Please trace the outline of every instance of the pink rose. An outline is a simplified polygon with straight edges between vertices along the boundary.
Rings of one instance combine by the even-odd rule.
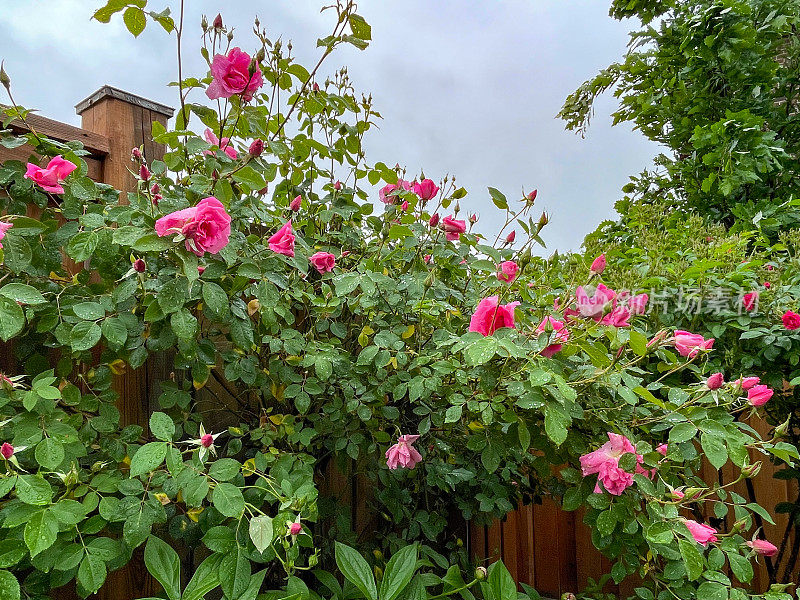
[[[230,140],[228,137],[224,137],[220,140],[211,130],[207,128],[204,133],[204,137],[209,144],[217,146],[232,160],[238,158],[238,152],[229,144]],[[216,154],[212,150],[207,150],[203,153],[212,156]]]
[[[300,209],[302,205],[302,199],[301,195],[297,195],[290,203],[289,208],[294,212],[298,212]]]
[[[340,191],[342,187],[342,185],[341,181],[337,180],[334,185],[334,189],[337,191]]]
[[[742,304],[745,310],[749,312],[754,310],[756,308],[759,296],[757,291],[753,291],[744,295],[742,300]]]
[[[599,321],[604,313],[607,305],[613,302],[616,296],[614,291],[602,284],[598,284],[593,296],[590,298],[582,286],[576,287],[577,311],[581,316],[593,318],[594,320]]]
[[[716,390],[722,387],[724,383],[724,377],[721,372],[717,372],[708,377],[706,384],[709,390]]]
[[[332,271],[336,263],[335,257],[332,253],[324,252],[317,252],[309,257],[309,260],[314,267],[322,274]]]
[[[763,405],[770,400],[774,393],[774,391],[765,385],[756,385],[748,390],[748,402],[753,406],[758,407]]]
[[[272,236],[268,240],[268,247],[274,252],[285,255],[290,257],[294,257],[294,253],[295,237],[292,231],[292,221],[290,220]]]
[[[52,158],[46,167],[42,168],[32,163],[27,163],[27,168],[24,177],[31,180],[38,185],[44,190],[51,193],[63,194],[64,190],[61,184],[66,177],[78,167],[59,155]]]
[[[420,435],[402,435],[398,437],[398,442],[387,450],[385,454],[388,468],[394,470],[400,467],[412,469],[423,459],[418,451],[413,447],[413,443],[417,441]]]
[[[255,139],[251,144],[248,150],[248,152],[251,156],[256,157],[260,156],[263,152],[264,148],[264,144],[263,140],[259,139]]]
[[[696,542],[706,547],[710,541],[712,543],[718,542],[718,538],[716,536],[717,531],[713,528],[705,524],[699,523],[693,520],[685,519],[684,523]]]
[[[596,493],[602,493],[603,488],[611,494],[618,496],[633,483],[633,475],[618,467],[619,459],[625,454],[630,453],[635,455],[637,460],[637,473],[641,468],[639,464],[643,459],[641,455],[637,454],[635,448],[628,438],[623,435],[608,432],[609,441],[598,449],[580,457],[581,469],[584,477],[594,474],[599,475],[594,491]],[[599,487],[601,482],[604,488]]]
[[[684,357],[693,358],[702,350],[711,350],[715,339],[711,338],[706,341],[701,334],[695,334],[682,330],[676,330],[674,333],[674,345],[679,354]]]
[[[429,264],[431,260],[431,256],[430,254],[426,254],[425,256],[424,254],[424,261],[427,265],[428,262]]]
[[[673,500],[682,500],[685,496],[684,492],[680,490],[675,489],[670,492],[669,495]]]
[[[656,451],[663,456],[666,457],[666,456],[668,452],[668,444],[664,443],[663,443],[658,446],[657,445]]]
[[[409,205],[408,201],[404,201],[401,206],[401,210],[404,212],[408,211]]]
[[[427,201],[435,197],[439,190],[439,189],[431,179],[425,179],[419,183],[414,183],[413,187],[413,191],[418,197],[424,201]]]
[[[254,73],[250,73],[251,56],[236,47],[228,52],[227,56],[219,54],[215,55],[211,66],[212,82],[206,90],[207,97],[211,99],[226,98],[241,94],[244,101],[250,101],[255,93],[263,84],[261,71],[257,64]]]
[[[787,330],[795,330],[800,328],[800,315],[792,311],[787,310],[782,317],[782,322],[784,326]]]
[[[13,223],[0,221],[0,249],[4,248],[3,247],[2,242],[5,236],[7,231],[13,227]]]
[[[412,184],[400,178],[396,184],[388,184],[379,190],[379,199],[386,204],[393,204],[396,198],[394,192],[401,190],[410,191],[412,188]]]
[[[481,300],[471,318],[469,328],[470,332],[478,332],[485,336],[493,334],[497,329],[505,327],[515,328],[514,313],[514,309],[521,303],[517,302],[512,302],[505,305],[500,305],[498,296],[491,296]]]
[[[637,315],[641,315],[645,314],[646,310],[646,306],[648,302],[649,298],[648,294],[642,293],[631,297],[628,301],[628,305],[632,314]]]
[[[460,234],[466,232],[466,222],[463,220],[457,220],[452,216],[446,216],[442,221],[442,228],[446,233],[446,239],[452,241],[458,241]]]
[[[552,329],[556,334],[554,339],[555,343],[550,344],[541,351],[542,356],[549,358],[559,351],[563,348],[563,344],[569,340],[570,334],[564,322],[558,320],[551,316],[547,316],[539,325],[535,331],[536,335],[539,336],[545,332],[548,322]]]
[[[198,256],[203,256],[205,252],[216,254],[228,244],[229,240],[231,219],[222,203],[214,197],[208,197],[200,201],[196,206],[171,213],[157,220],[155,224],[156,233],[161,237],[168,235],[184,235],[186,248]]]
[[[769,541],[760,539],[754,539],[745,543],[757,553],[769,557],[775,556],[778,552],[778,548]]]
[[[766,269],[770,271],[774,270],[774,266],[770,264],[769,264],[765,266]]]
[[[4,459],[9,460],[13,456],[15,451],[14,447],[10,443],[4,442],[0,448],[0,454]]]
[[[606,259],[604,253],[596,257],[592,263],[590,269],[591,272],[597,274],[602,274],[606,267]]]
[[[213,434],[208,433],[201,435],[200,441],[200,445],[205,448],[210,448],[214,443],[214,438]]]
[[[139,174],[140,179],[141,179],[145,182],[149,181],[151,177],[151,174],[149,170],[145,164],[141,164],[143,165],[140,165]]]
[[[518,265],[513,261],[503,261],[500,266],[500,270],[496,275],[498,280],[503,281],[509,283],[513,282],[517,275],[518,269]]]
[[[200,274],[201,276],[204,272],[206,268],[205,266],[198,266],[197,268],[199,276]]]
[[[295,536],[299,535],[302,531],[302,527],[301,523],[297,522],[292,522],[289,526],[289,531],[290,535]]]
[[[732,385],[741,386],[743,390],[748,390],[760,383],[760,378],[755,376],[749,377],[735,380]]]
[[[769,281],[765,281],[767,282],[764,282],[764,286],[766,289],[770,289],[771,287],[771,283]]]
[[[631,312],[627,306],[618,306],[602,318],[600,322],[603,325],[617,327],[630,327],[628,320],[631,316]]]

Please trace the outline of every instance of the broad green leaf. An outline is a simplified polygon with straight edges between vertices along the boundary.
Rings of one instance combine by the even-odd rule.
[[[274,535],[273,526],[273,521],[271,517],[264,515],[260,515],[250,519],[249,530],[249,535],[255,546],[259,552],[263,552],[272,543]]]
[[[343,576],[357,587],[368,600],[377,600],[378,596],[376,584],[371,570],[368,564],[361,554],[352,548],[337,541],[335,543],[335,557],[336,563]]]
[[[149,573],[161,584],[170,600],[179,600],[181,595],[180,584],[180,561],[176,552],[165,542],[152,534],[148,539],[144,553],[145,564]]]
[[[414,576],[418,552],[416,544],[412,544],[404,547],[394,554],[386,566],[380,589],[380,600],[394,600],[406,587]]]
[[[162,464],[166,456],[168,445],[164,442],[150,442],[140,447],[131,459],[130,472],[130,477],[135,477],[155,470]]]

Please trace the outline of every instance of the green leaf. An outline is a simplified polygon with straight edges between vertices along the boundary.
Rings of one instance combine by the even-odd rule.
[[[508,210],[508,203],[505,195],[495,188],[491,187],[488,187],[488,190],[494,204],[501,210]]]
[[[410,582],[414,575],[418,553],[417,545],[415,544],[404,547],[394,554],[386,566],[380,589],[380,596],[381,600],[394,600],[406,587]]]
[[[170,323],[175,334],[180,339],[186,340],[191,339],[195,336],[197,329],[197,319],[186,308],[182,308],[171,316]]]
[[[58,441],[51,437],[44,439],[36,445],[34,455],[37,462],[46,469],[53,470],[61,464],[65,456],[63,445]]]
[[[123,20],[130,33],[137,37],[143,32],[146,26],[146,17],[144,11],[140,8],[130,7],[125,10],[123,16]]]
[[[168,444],[164,442],[150,442],[139,448],[131,459],[130,472],[130,477],[135,477],[155,470],[162,464],[166,456]]]
[[[693,424],[686,422],[676,424],[670,431],[669,436],[669,443],[681,443],[693,439],[697,433],[697,429]]]
[[[38,304],[47,303],[42,294],[34,287],[20,283],[10,283],[0,288],[0,295],[4,296],[22,304]]]
[[[239,517],[245,509],[245,502],[241,490],[235,485],[228,483],[219,483],[214,489],[212,496],[212,501],[216,509],[226,517]]]
[[[55,543],[58,532],[58,522],[55,516],[49,510],[41,510],[33,515],[26,523],[24,531],[24,540],[29,550],[32,557],[49,548]]]
[[[6,570],[0,570],[0,600],[20,600],[21,594],[19,583],[14,575],[10,572]]]
[[[154,412],[151,416],[149,422],[150,432],[158,439],[167,442],[171,441],[175,433],[175,425],[171,417],[162,412]]]
[[[25,317],[22,309],[15,301],[4,296],[0,296],[0,340],[6,342],[20,332],[23,328],[25,324]]]
[[[219,585],[218,567],[222,558],[222,554],[213,554],[207,558],[198,566],[189,582],[183,592],[182,600],[201,600],[213,589]]]
[[[569,415],[559,406],[553,403],[550,403],[545,406],[545,431],[547,435],[556,445],[560,445],[566,440],[568,432],[567,428],[571,421]]]
[[[605,510],[598,515],[596,523],[598,533],[603,536],[609,536],[614,530],[617,522],[617,518],[612,510]]]
[[[630,330],[629,335],[629,343],[631,348],[637,355],[642,356],[646,355],[647,347],[647,337],[641,333],[635,330]]]
[[[683,539],[679,540],[679,548],[689,580],[693,581],[699,578],[704,569],[704,562],[703,557],[697,547],[697,544]]]
[[[249,530],[249,534],[252,541],[258,551],[263,552],[270,546],[274,538],[273,521],[271,517],[264,515],[260,515],[250,519]]]
[[[358,38],[367,41],[371,40],[371,27],[364,19],[364,18],[357,14],[351,14],[349,21],[353,35]]]
[[[717,436],[704,432],[701,435],[701,446],[705,454],[709,461],[716,469],[720,469],[728,461],[728,454],[723,439]]]
[[[148,539],[144,553],[144,559],[148,572],[161,584],[170,600],[179,600],[181,595],[180,584],[180,561],[177,553],[167,543],[152,534]]]
[[[81,586],[87,591],[91,593],[97,592],[105,581],[107,573],[106,565],[104,561],[96,556],[89,554],[81,561],[77,575],[77,579]]]
[[[40,475],[19,475],[16,481],[16,491],[18,499],[26,504],[35,505],[46,505],[50,503],[53,495],[53,491],[49,483]]]
[[[74,326],[70,334],[70,343],[73,351],[79,352],[88,350],[94,347],[100,340],[102,336],[102,332],[101,328],[97,323],[89,321],[81,321]]]
[[[376,584],[371,570],[368,564],[361,554],[352,548],[337,541],[335,543],[335,557],[336,563],[343,576],[357,587],[368,600],[377,600],[378,597]]]
[[[203,299],[207,308],[211,311],[220,315],[226,314],[229,310],[230,301],[227,294],[221,286],[213,282],[203,282],[202,294]]]
[[[72,309],[76,316],[84,320],[97,320],[103,318],[105,315],[105,310],[102,305],[96,302],[84,302],[73,305]]]
[[[748,583],[752,580],[754,573],[751,562],[745,557],[733,552],[729,552],[727,555],[731,569],[735,577],[742,583]]]
[[[697,590],[697,600],[728,600],[728,590],[726,586],[720,583],[712,581],[706,581],[701,584]]]
[[[93,231],[84,231],[78,233],[72,237],[65,247],[67,254],[76,262],[83,262],[90,258],[98,246],[100,239],[98,234]]]
[[[465,348],[464,353],[466,361],[469,366],[477,366],[486,363],[496,354],[498,346],[497,340],[490,336],[485,336],[477,340]]]
[[[229,458],[222,458],[212,463],[209,469],[209,476],[213,479],[219,481],[229,481],[235,478],[241,471],[241,465],[237,460]]]
[[[161,252],[174,247],[171,237],[160,237],[154,233],[149,233],[139,238],[133,245],[134,249],[141,252]]]
[[[244,166],[233,174],[234,181],[246,184],[252,191],[256,191],[260,190],[266,186],[266,182],[263,176],[250,166]]]
[[[517,600],[517,587],[513,578],[505,566],[502,561],[497,561],[490,566],[487,579],[487,583],[492,593],[494,600]]]

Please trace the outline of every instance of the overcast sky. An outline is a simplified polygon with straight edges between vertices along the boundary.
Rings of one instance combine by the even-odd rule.
[[[627,31],[635,24],[609,19],[607,0],[360,0],[359,11],[372,26],[373,42],[365,52],[346,47],[328,59],[327,72],[346,64],[358,89],[371,94],[385,121],[366,138],[367,160],[405,165],[412,174],[419,171],[436,180],[449,172],[470,192],[461,207],[480,216],[480,229],[487,234],[495,232],[502,220],[486,194],[487,185],[499,188],[511,199],[521,197],[522,190],[539,189],[537,207],[551,213],[551,222],[542,234],[550,250],[578,250],[585,234],[614,214],[613,205],[628,177],[646,167],[658,148],[625,125],[611,128],[610,114],[615,106],[612,96],[602,99],[586,140],[566,131],[555,117],[567,95],[599,69],[620,58],[626,49]],[[73,106],[105,83],[176,107],[176,91],[165,84],[175,79],[174,40],[151,23],[136,41],[125,31],[119,18],[108,26],[89,20],[94,9],[105,3],[101,0],[20,0],[0,9],[0,55],[10,76],[17,101],[52,118],[79,125]],[[329,33],[333,12],[319,13],[320,0],[187,0],[184,73],[197,73],[204,65],[195,50],[200,38],[200,15],[207,12],[210,21],[220,9],[227,25],[236,26],[236,44],[246,50],[253,47],[251,20],[257,14],[272,36],[293,40],[294,52],[305,65],[316,61],[315,39]],[[178,5],[177,0],[149,0],[153,10]]]

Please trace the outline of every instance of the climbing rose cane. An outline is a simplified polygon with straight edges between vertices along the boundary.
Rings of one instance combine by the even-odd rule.
[[[423,459],[417,450],[413,447],[413,443],[421,436],[417,435],[400,435],[397,443],[389,448],[385,453],[388,468],[392,470],[402,467],[412,469]]]

